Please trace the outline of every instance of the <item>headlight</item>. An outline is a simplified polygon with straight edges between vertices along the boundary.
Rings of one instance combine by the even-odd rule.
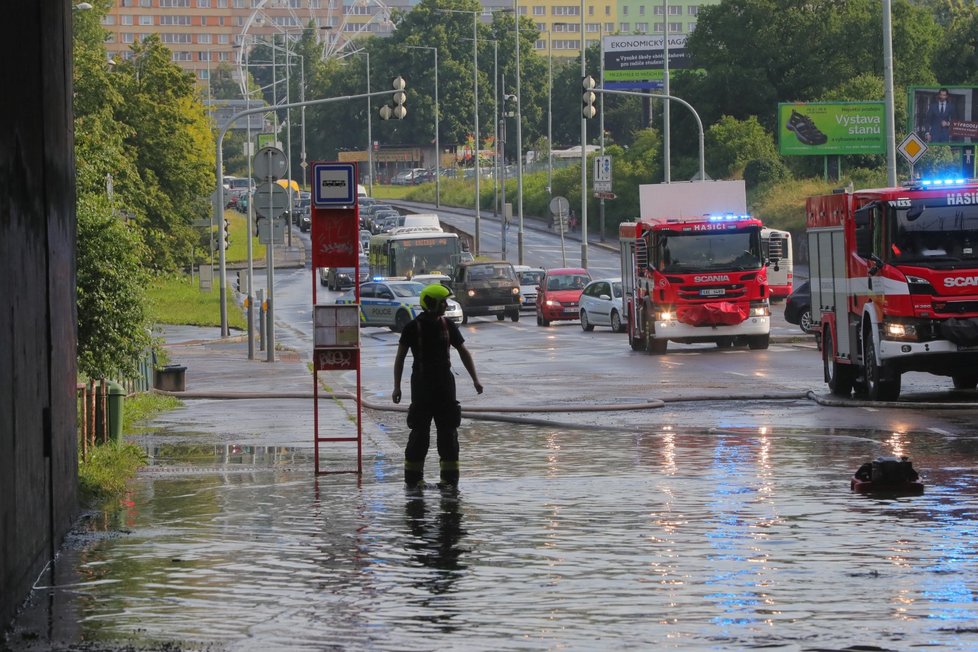
[[[883,329],[885,339],[900,340],[917,340],[916,324],[894,322],[885,322]]]
[[[552,300],[548,300],[544,303],[549,307],[557,307],[561,305],[559,301]]]
[[[770,314],[769,304],[753,304],[750,308],[750,317],[762,317],[771,315]]]
[[[470,289],[466,292],[469,297],[473,297],[477,294],[476,293],[474,289]]]
[[[520,293],[520,289],[518,287],[514,287],[513,289],[512,287],[512,294],[517,295],[521,294]]]
[[[662,311],[656,314],[656,320],[671,320],[675,318],[675,314],[670,311]]]

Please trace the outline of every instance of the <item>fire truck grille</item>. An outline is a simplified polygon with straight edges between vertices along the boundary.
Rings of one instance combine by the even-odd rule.
[[[711,285],[679,286],[678,293],[680,298],[689,301],[706,301],[729,300],[739,299],[745,296],[746,292],[745,284],[719,284],[717,285]]]
[[[935,312],[946,314],[956,314],[973,313],[978,312],[978,301],[956,301],[940,302],[934,301],[933,306]]]

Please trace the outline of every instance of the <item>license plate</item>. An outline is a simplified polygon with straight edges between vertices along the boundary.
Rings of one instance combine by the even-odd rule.
[[[725,294],[725,289],[721,288],[714,288],[710,289],[703,289],[699,292],[701,296],[721,296]]]
[[[488,309],[491,311],[496,312],[505,310],[505,306],[490,306]]]

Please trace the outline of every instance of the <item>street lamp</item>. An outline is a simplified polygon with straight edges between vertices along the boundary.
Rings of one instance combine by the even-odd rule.
[[[552,33],[556,27],[566,27],[568,23],[560,22],[552,24],[548,30],[548,101],[547,124],[548,152],[548,181],[547,190],[550,197],[553,197],[552,181],[553,177],[552,152],[553,147],[552,130],[552,92],[553,84],[552,61]]]
[[[475,178],[475,214],[474,237],[474,253],[477,257],[480,252],[480,226],[481,214],[480,179],[481,175],[480,158],[479,102],[478,83],[478,21],[481,10],[474,11],[450,9],[436,9],[435,11],[443,13],[458,13],[473,14],[473,50],[474,112]]]
[[[518,240],[518,264],[524,265],[524,226],[523,195],[523,162],[521,105],[522,99],[521,87],[520,30],[520,23],[519,0],[514,0],[513,14],[516,45],[515,50],[516,76],[516,99],[515,104],[517,136],[517,152],[518,156],[517,167],[517,206],[519,219]]]
[[[439,93],[438,70],[438,48],[431,46],[404,46],[408,49],[431,50],[434,52],[434,80],[435,84],[434,107],[435,150],[436,151],[435,164],[435,180],[436,188],[435,203],[436,207],[440,207],[440,158],[441,154],[439,133]]]

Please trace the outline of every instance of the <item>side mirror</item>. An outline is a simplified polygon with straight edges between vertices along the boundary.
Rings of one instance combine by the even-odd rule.
[[[869,254],[868,260],[872,263],[868,269],[868,273],[873,276],[879,273],[885,265],[884,261],[874,254]]]

